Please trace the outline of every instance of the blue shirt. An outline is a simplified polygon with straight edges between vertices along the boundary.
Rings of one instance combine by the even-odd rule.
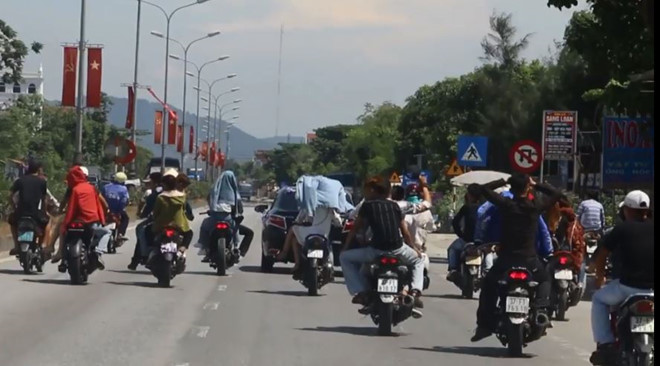
[[[486,202],[480,206],[477,212],[477,223],[475,229],[475,241],[480,241],[484,243],[494,243],[499,242],[501,235],[501,225],[497,207],[490,202]],[[546,257],[553,252],[552,241],[551,235],[545,222],[542,217],[539,217],[539,221],[536,244],[537,253],[542,257]],[[507,198],[513,198],[513,196],[509,191],[505,191],[501,195]]]
[[[109,207],[110,212],[116,214],[120,213],[124,211],[129,202],[129,194],[127,189],[125,185],[116,183],[113,182],[105,185],[102,190],[102,194],[104,198],[107,202]]]

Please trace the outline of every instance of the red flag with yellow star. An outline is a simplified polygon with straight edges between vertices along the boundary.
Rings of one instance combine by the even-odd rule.
[[[101,91],[102,69],[102,49],[97,47],[91,48],[88,48],[88,59],[87,82],[87,108],[97,108],[101,107]]]

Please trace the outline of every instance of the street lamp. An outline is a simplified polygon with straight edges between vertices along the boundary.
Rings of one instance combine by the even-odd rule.
[[[183,97],[183,108],[182,129],[185,134],[186,118],[186,105],[187,83],[187,79],[186,75],[188,74],[187,68],[188,64],[188,52],[191,46],[196,43],[202,40],[208,39],[216,36],[220,34],[220,30],[208,33],[204,36],[193,40],[186,45],[174,39],[170,38],[169,41],[175,42],[177,44],[182,47],[184,55],[183,61],[184,63],[184,74]],[[182,148],[181,155],[181,166],[183,169],[185,153],[185,148]],[[180,60],[179,56],[170,54],[169,57],[175,59]],[[161,38],[165,37],[161,34],[152,32],[152,34]]]
[[[194,62],[187,60],[183,61],[187,64],[190,64],[196,69],[197,73],[197,86],[192,89],[197,90],[196,124],[195,129],[199,131],[200,103],[199,104],[200,97],[200,93],[201,72],[203,71],[204,67],[210,64],[228,59],[231,56],[225,55],[221,56],[206,62],[198,67]],[[199,147],[199,141],[198,134],[195,134],[195,144],[198,149]],[[198,157],[196,154],[195,161],[195,170],[197,173],[198,165]],[[232,78],[238,75],[234,73],[229,75],[225,78]],[[196,75],[191,72],[186,72],[187,75],[193,77]]]
[[[168,77],[169,59],[170,27],[172,18],[179,10],[199,4],[207,2],[209,0],[197,0],[191,3],[178,7],[168,14],[162,7],[158,5],[145,0],[142,0],[143,3],[150,5],[160,10],[166,18],[166,33],[165,38],[166,42],[165,53],[165,71],[163,104],[167,106]],[[164,119],[162,127],[161,156],[161,170],[164,174],[165,166],[165,153],[166,139],[165,137],[166,129],[169,123],[169,115],[166,110],[163,111]],[[151,34],[158,36],[159,32],[152,31]]]

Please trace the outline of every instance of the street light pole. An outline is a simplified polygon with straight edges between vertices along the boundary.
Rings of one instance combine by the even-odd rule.
[[[85,28],[86,6],[86,0],[81,0],[80,32],[78,56],[78,85],[77,106],[76,110],[77,114],[75,150],[74,164],[79,164],[80,166],[83,162],[82,149],[83,127],[84,108],[83,105],[83,93],[84,81],[83,77],[84,69],[85,39]]]
[[[163,101],[164,106],[167,106],[168,86],[169,51],[170,35],[170,30],[171,20],[178,11],[188,7],[206,2],[207,0],[199,0],[182,6],[175,9],[169,14],[160,6],[150,2],[142,0],[145,4],[149,4],[161,10],[166,18],[166,35],[165,64],[164,94]],[[165,158],[166,136],[167,128],[169,124],[169,115],[165,107],[163,109],[164,120],[162,126],[161,153],[161,172],[164,173],[165,169]]]
[[[133,92],[133,96],[132,105],[128,107],[134,112],[131,115],[131,140],[135,146],[136,144],[136,126],[135,119],[137,103],[138,77],[139,51],[140,32],[141,14],[141,0],[137,0],[137,16],[136,33],[135,54],[134,69]],[[130,168],[130,172],[132,177],[137,176],[137,163],[135,159],[131,163]]]

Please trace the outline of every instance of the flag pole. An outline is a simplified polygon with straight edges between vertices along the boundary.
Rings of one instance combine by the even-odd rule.
[[[82,147],[84,107],[83,106],[83,92],[84,82],[83,78],[84,70],[85,33],[86,0],[81,0],[80,32],[80,37],[78,46],[79,50],[78,55],[79,58],[78,63],[78,90],[76,110],[77,115],[76,134],[74,164],[83,165]]]

